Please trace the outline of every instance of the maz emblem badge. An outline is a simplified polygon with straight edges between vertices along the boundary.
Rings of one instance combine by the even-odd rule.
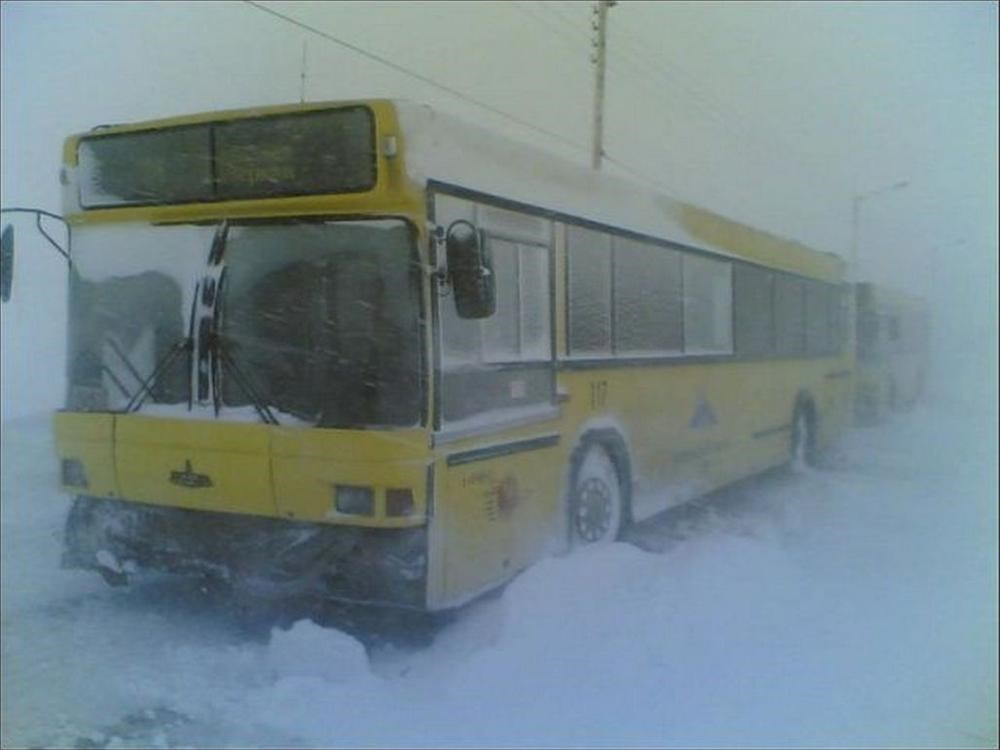
[[[213,483],[209,475],[192,472],[191,460],[186,460],[184,471],[171,471],[169,481],[174,484],[182,487],[194,489],[199,488],[213,487]]]

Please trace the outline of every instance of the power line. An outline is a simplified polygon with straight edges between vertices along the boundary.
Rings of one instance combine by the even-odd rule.
[[[309,32],[381,64],[397,72],[408,76],[486,110],[521,126],[542,134],[578,149],[588,151],[588,147],[577,143],[567,137],[541,127],[503,111],[489,104],[421,74],[407,69],[391,61],[285,14],[274,10],[252,0],[243,0],[247,5]]]
[[[651,187],[655,188],[660,194],[679,202],[686,202],[679,198],[669,189],[661,183],[646,174],[614,157],[605,150],[604,155],[605,159],[627,173],[644,182]]]
[[[560,13],[557,9],[558,3],[548,0],[535,0],[536,4],[569,25],[575,27],[578,31],[582,30],[584,35],[589,39],[591,32],[591,26],[588,21],[581,19],[582,25],[567,15]],[[590,11],[590,6],[580,3],[576,3],[573,7],[586,7]]]
[[[772,137],[764,134],[750,124],[750,119],[731,105],[725,104],[706,92],[704,86],[680,66],[667,59],[663,59],[640,35],[631,30],[620,16],[615,16],[622,19],[613,24],[612,35],[620,38],[609,46],[610,63],[613,68],[619,68],[621,63],[627,64],[652,85],[665,84],[671,88],[678,88],[686,92],[688,101],[717,123],[732,136],[739,140],[748,140],[767,147],[769,151],[787,152],[790,148],[788,143],[778,144]],[[565,13],[559,9],[567,3],[547,2],[538,2],[539,7],[566,24],[573,27],[580,36],[588,37],[590,32],[583,30],[584,20],[574,21],[569,15],[568,6]],[[797,161],[803,161],[801,154],[797,154]]]
[[[572,46],[574,53],[579,51],[576,39],[572,37],[570,32],[556,25],[554,25],[544,17],[536,13],[515,0],[503,4],[523,14],[527,15],[539,23],[545,26],[551,31],[559,36],[561,40],[565,41]]]
[[[467,95],[460,91],[421,74],[408,70],[389,60],[329,34],[306,23],[264,6],[253,0],[243,0],[250,6],[352,51],[410,77],[484,109],[492,113],[529,129],[558,140],[577,149],[589,151],[589,148],[561,135],[535,125],[486,103]],[[623,170],[655,187],[669,197],[673,197],[665,187],[635,168],[607,154],[607,159]]]
[[[634,73],[630,76],[621,71],[631,83],[648,85],[648,90],[659,97],[663,93],[660,87],[664,84],[673,89],[677,84],[673,79],[668,77],[653,63],[643,58],[626,43],[618,42],[610,46],[611,57],[610,64],[612,70],[618,70],[626,63]],[[726,112],[714,106],[711,101],[700,97],[699,93],[690,87],[684,86],[694,99],[693,104],[700,109],[733,137],[738,140],[748,139],[749,133],[740,133],[731,126],[730,119]],[[537,2],[539,8],[544,10],[552,17],[558,18],[561,24],[572,27],[578,37],[587,40],[591,37],[589,32],[584,31],[549,2]],[[633,170],[632,174],[639,174]]]
[[[743,138],[748,138],[760,144],[767,144],[770,150],[775,150],[784,154],[791,150],[796,151],[796,160],[804,161],[803,155],[787,142],[778,143],[773,137],[752,124],[752,119],[730,104],[722,103],[713,96],[704,92],[704,86],[681,67],[667,58],[654,61],[651,55],[654,49],[639,35],[622,24],[617,24],[615,29],[636,42],[633,54],[642,59],[655,70],[663,68],[669,69],[682,87],[688,91],[693,98],[702,102],[711,111],[717,113],[720,121],[727,125],[733,121],[743,134]]]
[[[638,49],[626,42],[617,42],[609,46],[611,68],[618,69],[621,63],[627,63],[635,73],[641,76],[653,86],[658,83],[665,84],[670,88],[679,87],[687,91],[692,103],[707,116],[715,121],[734,137],[741,140],[751,138],[752,134],[744,129],[742,133],[734,129],[731,124],[732,120],[740,121],[719,105],[714,104],[712,100],[701,95],[697,88],[668,76],[658,64],[642,56]],[[547,11],[550,15],[558,18],[563,23],[573,27],[578,36],[584,39],[590,39],[590,33],[583,30],[549,2],[538,2],[539,7]],[[617,22],[613,27],[613,34],[621,30]],[[649,89],[658,94],[663,93],[658,89]]]

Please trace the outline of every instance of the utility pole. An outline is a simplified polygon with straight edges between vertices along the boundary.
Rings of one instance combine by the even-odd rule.
[[[616,5],[616,0],[599,0],[594,4],[592,28],[596,34],[592,42],[594,50],[591,60],[595,67],[595,82],[593,124],[592,168],[596,170],[600,169],[603,154],[603,108],[605,77],[607,21],[608,10]]]
[[[303,40],[302,47],[302,55],[300,73],[301,84],[300,85],[300,103],[304,103],[305,99],[306,81],[307,48],[307,42]]]

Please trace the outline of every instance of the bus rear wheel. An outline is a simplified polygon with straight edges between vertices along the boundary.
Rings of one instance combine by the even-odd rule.
[[[594,444],[586,448],[574,472],[570,510],[570,525],[571,539],[574,546],[581,546],[614,542],[621,530],[623,515],[623,495],[619,473],[612,458],[604,447]]]

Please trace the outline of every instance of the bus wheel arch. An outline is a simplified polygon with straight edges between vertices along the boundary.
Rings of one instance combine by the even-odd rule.
[[[631,522],[632,486],[631,462],[626,442],[618,430],[611,428],[595,428],[584,431],[570,457],[566,508],[567,538],[571,548],[582,545],[609,542],[617,539],[622,529]],[[602,506],[609,502],[615,507],[609,508],[611,515],[606,534],[593,538],[599,532],[593,528],[592,519],[588,517],[588,508],[581,507],[581,503]],[[613,471],[615,487],[602,486],[613,482],[606,471],[601,469],[605,461]],[[611,496],[606,495],[611,489]]]
[[[790,457],[793,464],[812,466],[816,464],[818,452],[818,416],[814,400],[809,392],[801,391],[796,398],[792,414],[790,449]]]

